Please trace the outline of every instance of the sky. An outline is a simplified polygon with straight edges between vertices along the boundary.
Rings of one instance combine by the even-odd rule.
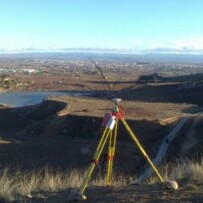
[[[184,53],[199,53],[203,54],[203,0],[0,0],[0,51],[63,50],[88,50],[115,51],[133,53],[146,53],[151,51],[165,53],[165,52]]]

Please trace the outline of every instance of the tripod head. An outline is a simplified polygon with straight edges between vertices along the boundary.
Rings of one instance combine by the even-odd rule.
[[[114,104],[118,105],[119,102],[123,100],[119,98],[115,98],[112,100],[114,103]]]

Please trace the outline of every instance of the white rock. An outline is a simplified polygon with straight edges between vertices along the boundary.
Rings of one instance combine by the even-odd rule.
[[[173,180],[170,180],[166,181],[166,186],[168,189],[172,189],[177,190],[178,188],[179,187],[177,182]]]

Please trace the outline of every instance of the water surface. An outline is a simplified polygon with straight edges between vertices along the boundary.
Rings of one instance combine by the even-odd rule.
[[[72,92],[57,92],[43,91],[37,92],[39,91],[21,91],[19,92],[10,92],[0,93],[0,104],[9,105],[7,106],[16,107],[20,107],[25,106],[32,105],[40,103],[46,98],[49,96],[59,96],[68,95],[75,96],[84,95],[84,93]]]

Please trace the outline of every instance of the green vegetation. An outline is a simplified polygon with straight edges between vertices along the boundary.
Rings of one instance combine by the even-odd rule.
[[[0,89],[13,89],[20,85],[20,83],[15,79],[14,79],[7,75],[2,75],[0,78]]]

